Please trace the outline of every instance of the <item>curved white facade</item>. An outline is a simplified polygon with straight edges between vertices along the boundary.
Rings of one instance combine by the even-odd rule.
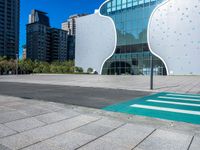
[[[98,12],[94,14],[83,17],[77,18],[76,42],[75,61],[75,65],[81,67],[85,70],[86,72],[88,68],[92,68],[100,74],[101,74],[103,63],[114,53],[116,45],[116,32],[115,27],[113,22],[110,18],[101,16]]]
[[[157,4],[151,11],[151,17],[148,16],[149,20],[146,20],[148,24],[147,35],[148,47],[153,54],[157,56],[162,64],[164,63],[168,75],[200,75],[200,13],[200,7],[199,0],[163,0],[164,2],[157,6]],[[107,16],[102,16],[99,12],[92,15],[81,17],[77,19],[76,43],[75,58],[75,62],[76,66],[82,67],[86,72],[88,68],[92,68],[95,70],[101,75],[102,71],[103,65],[107,66],[106,61],[114,54],[117,47],[117,31],[118,31],[118,36],[122,36],[119,33],[122,33],[122,35],[126,35],[124,30],[121,32],[117,30],[116,32],[117,25],[116,23],[116,28],[112,18]],[[109,12],[116,9],[110,7],[114,5],[103,5],[112,1],[107,0],[102,5],[99,10],[100,11],[104,6]],[[124,39],[132,37],[132,41],[137,39],[137,34],[133,36],[131,31]],[[139,63],[133,59],[134,60],[129,61],[133,67]],[[153,7],[156,1],[152,1],[151,6]],[[145,33],[138,34],[138,35],[145,36]],[[147,68],[144,64],[144,69],[148,70],[148,66]],[[119,16],[123,16],[123,14],[119,14]],[[139,0],[137,5],[139,6]],[[129,17],[133,17],[131,14]],[[128,28],[130,26],[124,26]],[[143,9],[142,7],[138,7],[139,8]],[[122,4],[122,9],[124,6]],[[138,44],[143,44],[142,42]],[[161,0],[158,2],[162,2]],[[128,12],[128,8],[126,11]],[[121,21],[123,22],[123,18]],[[117,59],[114,61],[118,61]]]
[[[199,75],[200,73],[200,5],[199,0],[168,0],[163,3],[155,9],[151,16],[149,23],[148,30],[148,43],[150,48],[152,52],[158,56],[164,61],[169,74],[172,75],[192,75],[190,74]]]

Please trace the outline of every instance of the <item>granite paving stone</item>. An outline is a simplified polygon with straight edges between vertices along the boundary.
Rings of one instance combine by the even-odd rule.
[[[2,124],[0,124],[0,138],[3,137],[17,133],[17,132],[9,128]]]
[[[34,118],[25,118],[27,119],[23,119],[15,121],[10,122],[5,124],[6,126],[16,131],[21,132],[32,129],[38,127],[43,126],[46,124]]]
[[[124,125],[124,122],[114,119],[105,117],[103,118],[102,119],[98,121],[93,123],[94,124],[103,126],[107,127],[114,128],[121,126],[123,123]]]
[[[95,136],[97,137],[105,134],[113,129],[114,128],[108,127],[107,127],[99,125],[92,124],[88,124],[88,125],[82,127],[75,130],[75,131],[86,134]]]
[[[111,121],[113,120],[108,121],[108,119],[104,118],[102,119],[101,119],[93,123],[86,125],[75,130],[75,131],[86,134],[91,135],[98,137],[103,135],[118,127],[122,125],[124,123],[117,121],[119,122],[115,121]]]
[[[111,132],[100,138],[101,139],[105,141],[107,141],[114,144],[121,145],[123,147],[127,147],[125,148],[130,149],[134,147],[138,144],[144,139],[152,132],[154,131],[154,128],[144,126],[140,125],[131,124],[127,124]]]
[[[51,112],[51,111],[41,107],[35,106],[23,106],[25,107],[20,107],[22,108],[18,109],[24,112],[30,116],[35,116],[47,113]]]
[[[10,107],[0,106],[0,113],[9,112],[10,111],[14,111],[16,109],[8,108]]]
[[[62,120],[73,117],[74,116],[76,116],[80,114],[73,111],[57,111],[59,112],[54,112],[41,115],[35,117],[37,118],[37,119],[41,121],[50,124],[48,123],[52,123]]]
[[[194,136],[193,142],[192,142],[189,150],[199,150],[200,148],[200,136],[196,136],[195,138]]]
[[[66,133],[55,137],[47,140],[46,142],[50,143],[58,147],[62,148],[66,150],[73,150],[87,143],[96,138],[95,136],[85,134],[73,131],[71,131]]]
[[[67,149],[63,149],[55,146],[55,145],[45,142],[39,142],[41,143],[34,144],[25,148],[21,149],[24,150],[65,150]]]
[[[50,111],[57,111],[65,109],[64,108],[55,103],[51,102],[47,102],[49,103],[43,103],[39,104],[39,106],[46,109]]]
[[[9,148],[5,146],[0,144],[0,150],[12,150],[10,149]]]
[[[0,123],[4,123],[20,119],[29,117],[29,115],[25,113],[24,113],[21,111],[8,111],[10,112],[6,112],[0,113]]]
[[[126,148],[128,147],[124,147],[115,143],[115,144],[111,142],[100,139],[94,141],[93,142],[88,144],[84,146],[79,148],[78,150],[131,150]]]
[[[35,143],[52,137],[63,133],[76,128],[80,126],[84,125],[93,121],[97,120],[98,118],[93,117],[85,115],[81,115],[76,117],[62,121],[52,124],[48,125],[38,128],[20,133],[15,135],[0,139],[0,144],[2,144],[12,149],[18,149],[23,148],[30,145]]]
[[[65,116],[75,116],[81,114],[73,110],[69,109],[64,109],[62,110],[56,111],[56,112]]]
[[[135,150],[187,150],[192,138],[192,136],[187,134],[177,133],[176,133],[169,131],[157,130],[151,135],[143,142],[137,147],[136,146]]]

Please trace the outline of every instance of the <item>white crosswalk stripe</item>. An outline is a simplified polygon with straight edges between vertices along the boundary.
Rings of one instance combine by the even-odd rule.
[[[150,99],[146,101],[151,102],[158,103],[171,104],[178,105],[191,106],[200,107],[200,104],[188,103],[176,102],[168,101],[158,100],[154,100]]]
[[[188,101],[200,102],[200,99],[184,98],[177,97],[179,98],[175,97],[162,96],[158,96],[158,98],[165,99],[177,100]]]
[[[136,104],[132,105],[131,106],[131,107],[138,108],[146,109],[155,110],[163,111],[170,112],[181,113],[186,114],[199,115],[200,117],[200,112],[196,111],[184,110],[171,108],[159,107],[155,106],[151,106]]]
[[[165,94],[168,96],[174,96],[181,97],[194,98],[200,98],[200,96],[195,95],[191,95],[179,94]]]

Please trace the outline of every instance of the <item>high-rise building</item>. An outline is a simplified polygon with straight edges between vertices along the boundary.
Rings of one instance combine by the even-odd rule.
[[[34,23],[38,23],[48,26],[50,26],[49,17],[48,17],[46,12],[44,12],[37,10],[32,10],[31,14],[29,16],[29,24]]]
[[[71,35],[75,35],[76,31],[76,19],[83,16],[86,16],[88,14],[74,14],[76,15],[71,15],[68,20],[62,23],[62,29],[68,31],[68,34]]]
[[[29,24],[27,24],[27,45],[26,43],[27,49],[27,58],[34,60],[45,61],[49,62],[54,61],[63,61],[67,60],[67,55],[68,51],[67,47],[68,39],[68,32],[64,30],[53,28],[50,27],[49,18],[45,12],[40,11],[36,10],[32,10],[31,14],[29,16]]]
[[[26,39],[27,45],[27,58],[34,60],[45,61],[50,61],[50,27],[36,22],[37,23],[32,23],[27,25],[27,41]]]
[[[68,38],[68,45],[67,43],[68,50],[67,59],[70,60],[74,60],[75,58],[75,36],[71,35],[69,35]]]
[[[0,56],[6,56],[10,58],[16,58],[19,52],[19,24],[20,6],[20,0],[0,0]]]
[[[50,61],[50,26],[49,19],[47,15],[47,13],[40,11],[36,10],[32,10],[31,14],[29,16],[29,24],[27,24],[27,30],[26,28],[27,34],[27,45],[26,43],[27,49],[27,58],[34,60],[45,61]]]
[[[64,30],[53,28],[51,30],[51,61],[57,61],[55,60],[63,61],[67,60],[68,51],[67,47],[68,43],[68,32]]]
[[[23,50],[23,57],[22,55],[23,60],[26,60],[27,58],[27,52],[26,45],[24,45],[22,46]]]

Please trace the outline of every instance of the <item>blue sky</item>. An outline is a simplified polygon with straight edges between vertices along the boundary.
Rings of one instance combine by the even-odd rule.
[[[20,31],[20,57],[22,54],[22,45],[26,43],[26,25],[28,22],[28,16],[30,13],[32,9],[36,9],[47,12],[50,19],[50,23],[52,27],[61,28],[61,23],[67,19],[70,15],[78,13],[93,13],[95,8],[96,9],[100,7],[99,6],[106,0],[21,0],[21,4]]]

